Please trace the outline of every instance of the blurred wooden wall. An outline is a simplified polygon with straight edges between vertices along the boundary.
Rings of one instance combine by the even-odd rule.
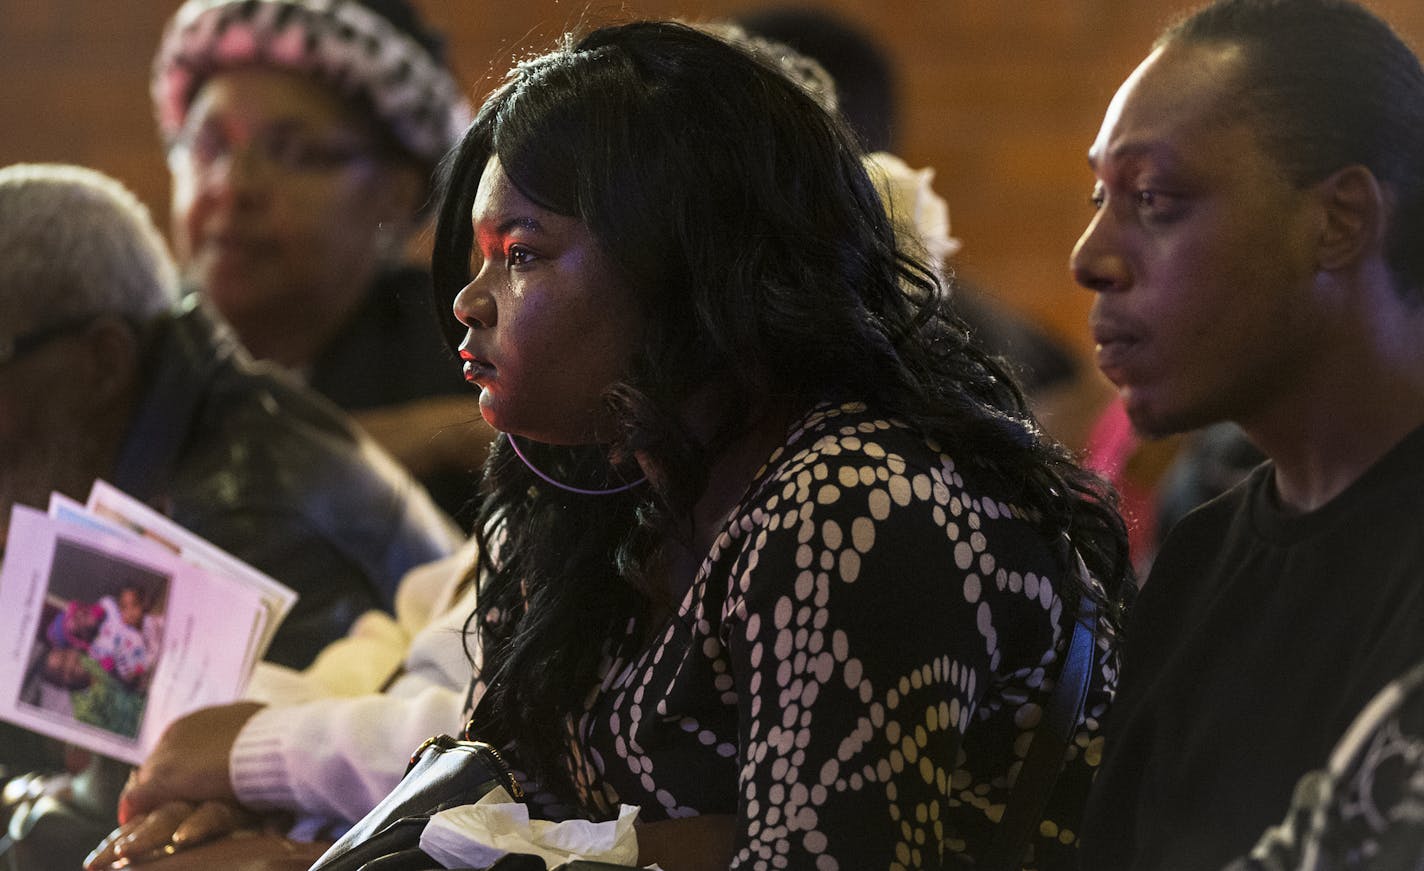
[[[965,242],[957,261],[961,271],[1086,354],[1089,345],[1083,326],[1089,295],[1073,286],[1065,267],[1070,248],[1088,217],[1089,177],[1083,157],[1113,90],[1141,57],[1160,26],[1190,0],[811,0],[862,24],[885,45],[899,65],[902,96],[899,151],[911,164],[937,168],[936,188],[950,201],[954,233]],[[147,95],[149,62],[164,22],[179,0],[0,0],[0,165],[18,161],[64,161],[90,165],[123,179],[153,208],[160,225],[166,225],[168,184]],[[757,0],[629,0],[620,4],[579,0],[416,0],[435,23],[447,30],[457,70],[477,97],[515,58],[549,45],[554,35],[580,20],[650,16],[716,17],[751,9]],[[1371,3],[1417,46],[1424,35],[1424,4],[1377,0]]]

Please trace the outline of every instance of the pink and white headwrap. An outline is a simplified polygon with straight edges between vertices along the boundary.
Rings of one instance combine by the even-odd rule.
[[[469,103],[441,58],[390,19],[357,0],[187,0],[169,22],[154,61],[151,89],[160,130],[170,144],[179,133],[193,98],[205,80],[217,71],[246,66],[261,66],[305,73],[332,86],[345,97],[364,99],[386,130],[413,156],[431,165],[456,143],[473,114]]]

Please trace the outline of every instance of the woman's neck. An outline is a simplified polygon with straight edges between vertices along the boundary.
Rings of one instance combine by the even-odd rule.
[[[669,539],[663,547],[670,594],[675,604],[684,596],[717,536],[756,478],[758,472],[777,449],[783,446],[796,411],[783,403],[760,400],[744,411],[749,424],[730,426],[734,435],[716,449],[708,468],[706,484],[689,517],[677,526],[690,534]],[[684,413],[684,421],[697,439],[706,446],[729,428],[729,415],[746,402],[734,402],[721,391],[704,390],[690,400]]]
[[[741,501],[760,470],[776,450],[784,445],[787,433],[792,421],[792,412],[786,408],[768,409],[764,408],[749,427],[730,440],[716,455],[709,467],[707,483],[693,510],[693,540],[696,548],[705,553],[731,513]]]

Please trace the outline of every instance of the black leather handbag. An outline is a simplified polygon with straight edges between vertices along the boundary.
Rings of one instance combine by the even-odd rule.
[[[429,739],[413,754],[406,773],[396,788],[318,859],[310,871],[423,871],[442,867],[418,848],[421,834],[432,815],[452,807],[471,804],[501,785],[516,799],[523,799],[522,789],[497,751],[489,744],[442,735]]]

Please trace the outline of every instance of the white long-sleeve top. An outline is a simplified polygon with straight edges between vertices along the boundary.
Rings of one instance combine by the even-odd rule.
[[[459,589],[476,552],[472,542],[445,559],[413,569],[403,578],[397,592],[394,617],[378,612],[365,614],[354,623],[347,637],[328,646],[309,668],[300,673],[268,664],[259,665],[248,691],[249,698],[268,704],[243,727],[230,755],[230,776],[237,799],[249,807],[291,811],[301,816],[355,822],[390,791],[404,774],[411,752],[430,735],[457,734],[462,730],[466,691],[473,671],[461,635],[466,618],[475,610],[474,591]]]

